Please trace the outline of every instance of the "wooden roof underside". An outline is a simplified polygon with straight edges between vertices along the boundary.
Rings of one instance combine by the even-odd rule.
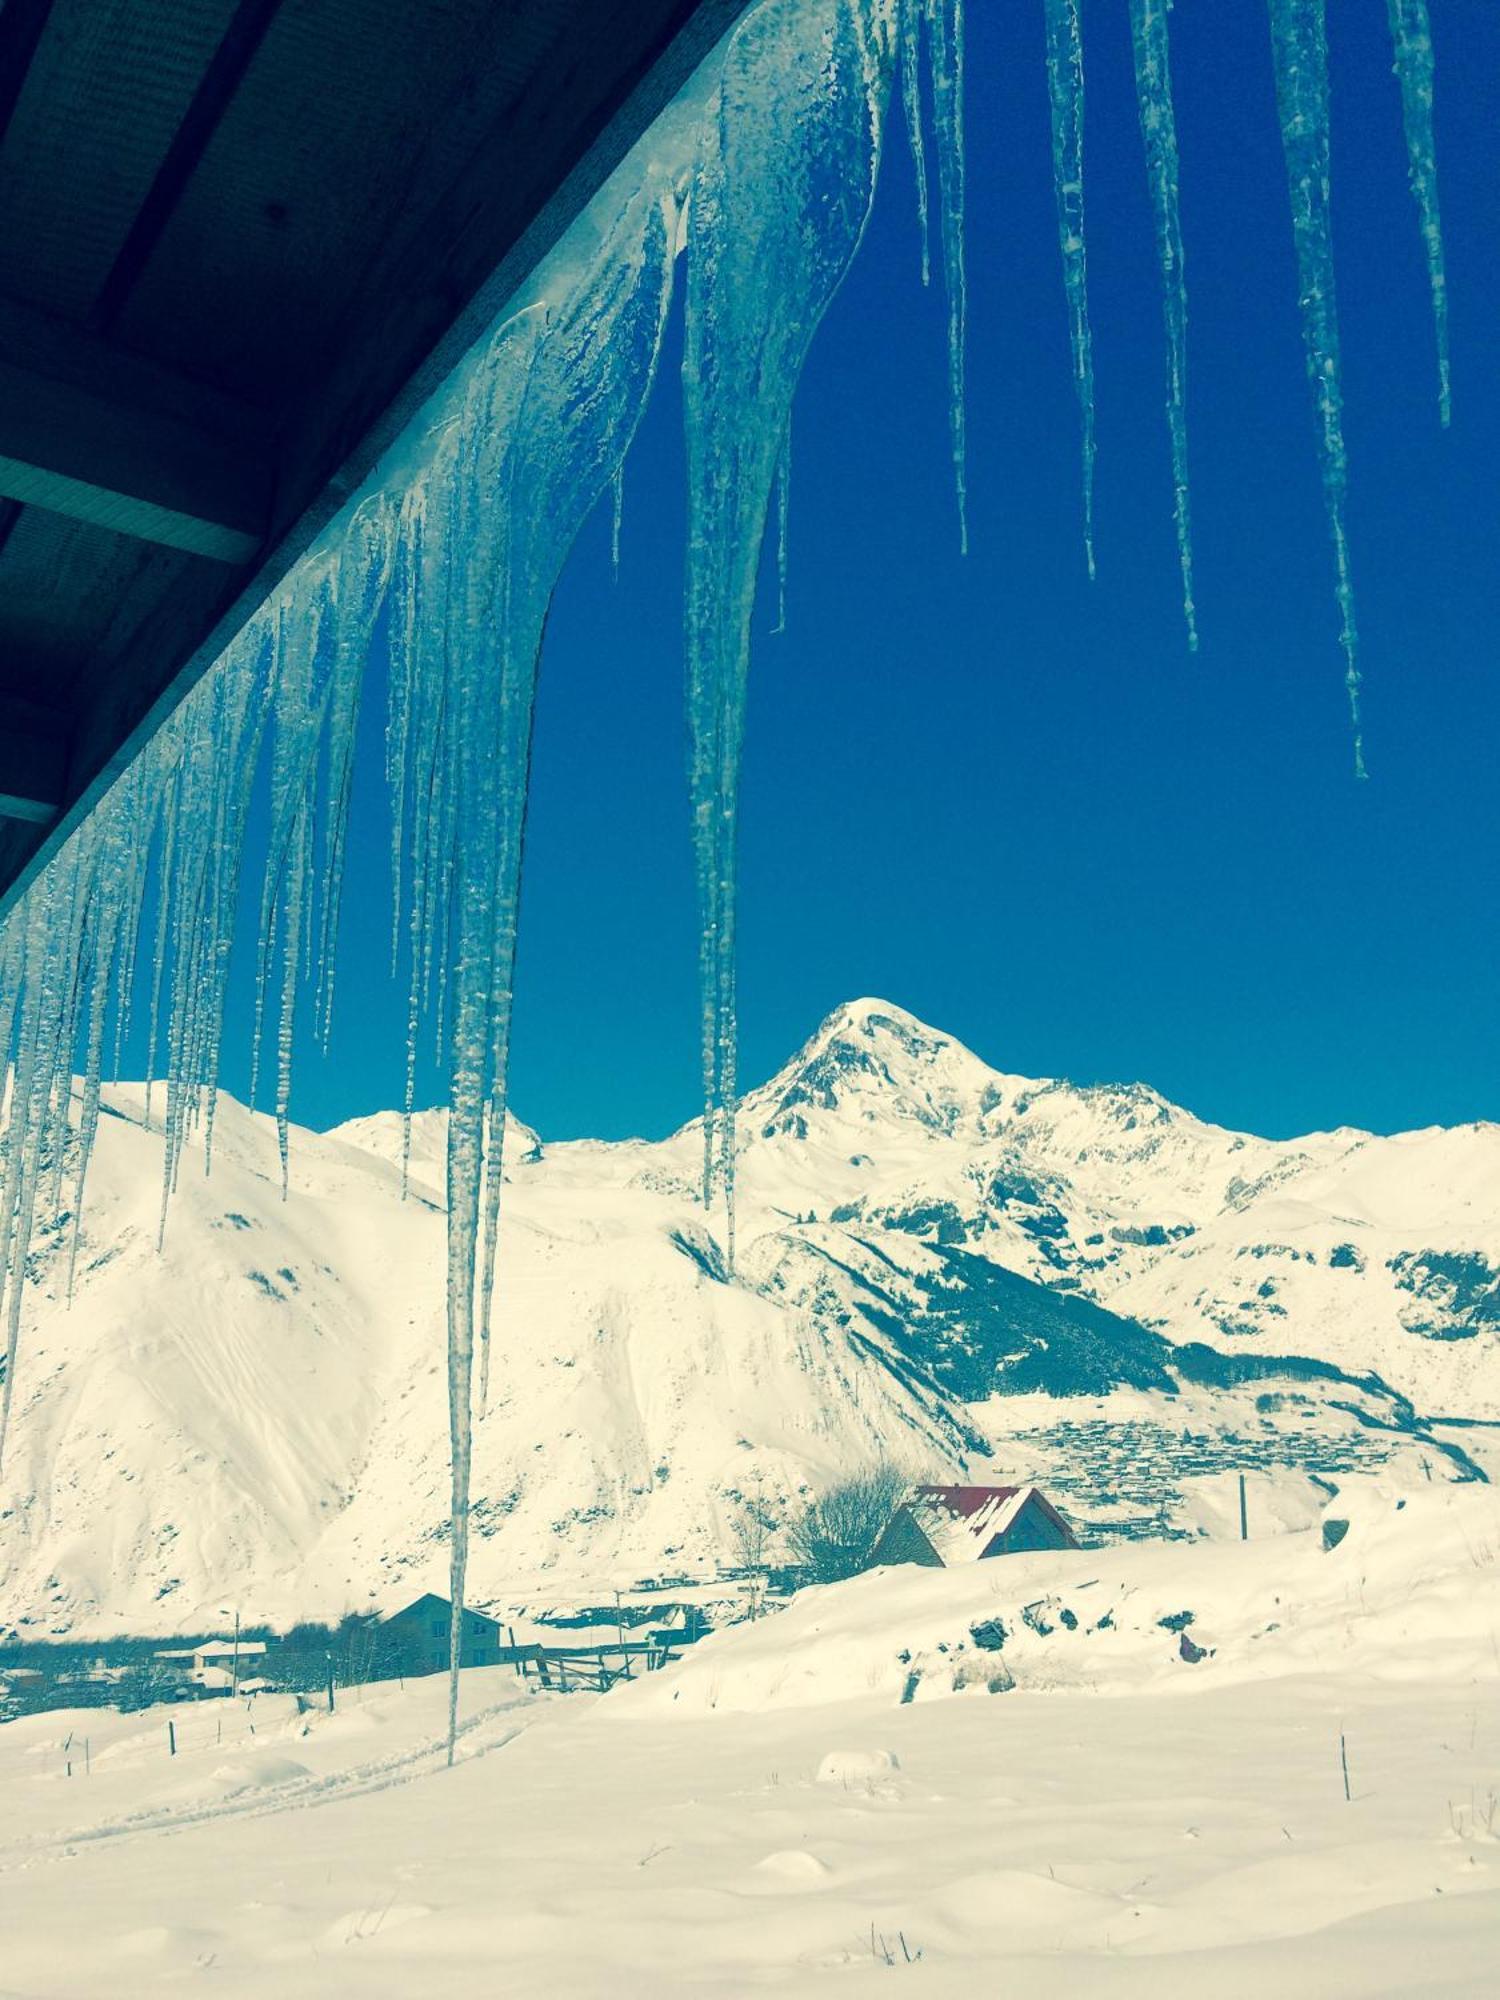
[[[0,910],[290,567],[395,435],[745,7],[738,0],[0,0]]]

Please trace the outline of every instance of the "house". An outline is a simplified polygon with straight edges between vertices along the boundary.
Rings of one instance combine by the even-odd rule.
[[[268,1649],[265,1641],[237,1640],[204,1642],[196,1647],[159,1651],[152,1657],[164,1661],[191,1661],[191,1667],[183,1669],[186,1679],[206,1692],[231,1692],[244,1685],[239,1672],[246,1661],[263,1657]]]
[[[449,1665],[451,1608],[450,1600],[428,1592],[380,1621],[382,1635],[406,1671],[415,1675],[446,1671]],[[499,1663],[502,1640],[501,1628],[495,1620],[466,1608],[463,1614],[460,1654],[461,1667],[489,1666]]]
[[[871,1550],[870,1565],[905,1563],[950,1567],[1003,1554],[1079,1546],[1069,1525],[1035,1485],[918,1485],[909,1492]]]
[[[676,1603],[647,1627],[647,1639],[664,1653],[675,1651],[698,1641],[709,1629],[707,1619],[701,1606],[695,1603]]]

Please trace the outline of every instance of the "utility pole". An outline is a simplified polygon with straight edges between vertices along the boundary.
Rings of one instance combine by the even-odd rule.
[[[231,1696],[232,1700],[237,1697],[238,1688],[241,1615],[240,1607],[236,1605],[234,1612],[234,1630],[232,1664],[232,1679]],[[220,1607],[219,1617],[229,1616],[228,1607]]]

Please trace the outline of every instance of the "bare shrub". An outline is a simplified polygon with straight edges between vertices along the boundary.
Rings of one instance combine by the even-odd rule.
[[[910,1484],[904,1470],[883,1461],[834,1483],[787,1523],[786,1544],[793,1558],[816,1583],[833,1582],[856,1574],[866,1567],[875,1545]]]

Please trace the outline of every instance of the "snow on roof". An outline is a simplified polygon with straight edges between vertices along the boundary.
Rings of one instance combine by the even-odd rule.
[[[426,1592],[413,1599],[405,1602],[398,1608],[385,1611],[380,1616],[379,1622],[387,1625],[414,1616],[432,1616],[440,1614],[445,1617],[451,1617],[451,1600],[432,1592]],[[488,1614],[466,1604],[464,1608],[464,1619],[467,1624],[480,1623],[498,1629],[498,1621]]]
[[[237,1655],[241,1657],[264,1654],[267,1650],[266,1642],[260,1641],[243,1640],[236,1642],[212,1642],[192,1648],[187,1656],[199,1658],[227,1658]]]
[[[978,1560],[996,1536],[1004,1533],[1036,1490],[1034,1486],[1005,1485],[963,1486],[921,1485],[914,1488],[906,1504],[912,1516],[945,1565]]]

